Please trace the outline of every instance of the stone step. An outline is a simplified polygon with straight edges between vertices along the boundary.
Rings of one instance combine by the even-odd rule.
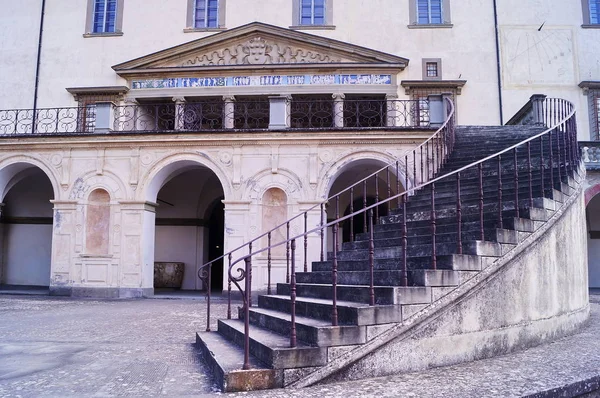
[[[427,304],[431,302],[432,296],[431,288],[427,287],[413,287],[375,286],[374,291],[376,304],[386,305],[391,304]],[[339,300],[357,302],[367,304],[370,302],[370,290],[369,286],[351,285],[337,285],[337,296]],[[333,297],[333,289],[331,284],[305,284],[297,283],[296,288],[297,296],[302,297],[319,298],[331,300]],[[290,295],[290,284],[284,283],[277,283],[277,295]]]
[[[458,284],[458,279],[455,279],[455,283],[445,284],[450,279],[444,278],[438,284],[437,279],[425,278],[423,273],[436,270],[416,269],[407,271],[408,286],[452,286]],[[403,286],[403,272],[399,270],[375,270],[373,274],[374,285],[381,286]],[[338,283],[348,285],[364,285],[369,283],[370,279],[370,271],[338,271],[337,276]],[[332,282],[332,272],[313,272],[303,273],[297,273],[297,281],[300,283],[307,283],[326,284]],[[444,273],[448,275],[459,271],[447,269],[440,269],[435,272]],[[428,261],[425,257],[422,261]]]
[[[359,326],[401,322],[401,318],[400,307],[396,305],[382,305],[370,306],[366,304],[348,301],[337,300],[338,322],[339,325],[354,325]],[[333,309],[332,300],[328,299],[301,297],[297,297],[296,302],[296,315],[314,318],[324,320],[331,322]],[[289,313],[291,309],[291,300],[289,296],[281,295],[260,295],[258,301],[259,307],[267,309]]]
[[[462,241],[463,254],[473,255],[496,256],[500,256],[501,251],[499,243],[473,240],[471,241]],[[359,248],[352,250],[342,250],[337,253],[337,258],[339,261],[350,260],[369,260],[369,252],[368,248]],[[403,251],[401,245],[396,246],[379,247],[374,252],[374,259],[399,258],[403,256]],[[416,257],[430,256],[433,251],[433,244],[424,244],[407,246],[407,256]],[[457,248],[458,242],[455,240],[450,242],[436,242],[436,254],[442,256],[457,253]],[[333,257],[332,253],[328,253],[329,260]]]
[[[507,229],[498,229],[486,228],[484,231],[484,240],[492,242],[518,244],[518,232]],[[408,244],[416,243],[426,244],[431,242],[431,227],[417,232],[416,229],[407,230],[407,236]],[[393,244],[400,246],[402,245],[402,231],[399,229],[391,231],[374,232],[374,241],[378,241],[394,239]],[[480,240],[480,233],[479,222],[466,225],[461,226],[462,232],[461,236],[463,241],[476,240]],[[348,249],[359,248],[352,243],[360,245],[368,245],[369,233],[362,233],[355,236],[354,242],[343,242],[343,248]],[[458,235],[454,227],[453,230],[449,232],[437,230],[436,240],[443,242],[456,242]],[[386,243],[380,243],[382,246]],[[360,247],[364,249],[369,247]]]
[[[447,255],[436,255],[436,263],[438,269],[454,270],[481,270],[481,256],[464,254],[451,254]],[[347,271],[352,272],[362,271],[367,272],[370,268],[369,261],[365,259],[354,259],[350,260],[342,260],[337,262],[338,273]],[[401,257],[386,259],[375,259],[373,265],[374,271],[382,271],[386,270],[395,271],[403,270],[404,259]],[[406,264],[408,271],[426,269],[432,269],[433,255],[419,256],[407,257]],[[333,260],[326,260],[312,263],[312,272],[331,272],[333,265]],[[370,283],[370,279],[366,279],[364,283]],[[502,252],[502,245],[498,249]],[[497,256],[485,256],[488,257],[499,257]],[[331,274],[329,281],[331,284]]]
[[[199,349],[205,362],[210,367],[214,382],[222,392],[231,392],[246,391],[247,385],[251,382],[254,390],[279,388],[283,387],[283,370],[272,369],[252,355],[249,355],[251,370],[242,370],[244,361],[244,354],[240,347],[216,332],[198,332],[196,335],[196,345]]]
[[[313,366],[321,366],[327,363],[327,347],[313,347],[300,342],[299,341],[296,348],[291,348],[289,335],[288,337],[254,325],[250,325],[249,333],[250,341],[250,353],[268,366],[274,369],[282,369],[299,368]],[[243,320],[238,319],[218,320],[218,332],[223,336],[236,344],[240,347],[244,347],[244,324]]]
[[[297,316],[295,317],[297,339],[308,344],[323,347],[363,344],[366,342],[366,326],[346,325],[332,327],[331,322],[326,321],[304,316]],[[280,334],[290,336],[291,332],[291,315],[288,313],[262,308],[252,307],[249,311],[251,324],[259,326],[263,328],[268,329]]]

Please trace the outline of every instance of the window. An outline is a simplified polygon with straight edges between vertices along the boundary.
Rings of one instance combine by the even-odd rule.
[[[325,0],[301,0],[300,21],[300,25],[325,25]]]
[[[438,77],[438,64],[434,62],[427,62],[426,65],[426,76],[429,77]]]
[[[194,17],[194,28],[214,28],[218,27],[218,0],[196,0],[195,4]]]
[[[188,0],[188,5],[187,28],[183,31],[188,32],[225,29],[225,0]]]
[[[600,0],[589,0],[589,8],[590,24],[600,24]]]
[[[581,0],[582,2],[583,23],[582,27],[587,28],[600,28],[600,0]]]
[[[86,32],[83,37],[100,36],[105,36],[122,35],[122,22],[123,6],[124,0],[88,0],[88,8],[86,24]]]
[[[93,21],[93,33],[115,33],[116,17],[116,0],[95,0]]]
[[[294,25],[290,28],[303,29],[334,29],[334,26],[331,25],[332,21],[332,0],[293,0],[293,17]]]
[[[451,27],[450,20],[450,0],[411,0],[409,4],[410,23],[409,27]]]
[[[417,0],[418,24],[442,24],[442,0]]]
[[[422,72],[423,80],[442,80],[442,62],[440,58],[426,58],[422,60]]]

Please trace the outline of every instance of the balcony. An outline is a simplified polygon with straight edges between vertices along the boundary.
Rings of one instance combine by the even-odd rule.
[[[428,99],[414,100],[388,100],[383,97],[362,98],[337,96],[306,96],[298,97],[282,96],[246,98],[242,97],[207,98],[164,102],[151,102],[126,105],[116,105],[110,102],[98,103],[85,107],[49,108],[35,110],[30,109],[0,110],[0,136],[59,135],[140,133],[200,133],[226,131],[250,131],[281,130],[285,131],[328,130],[394,129],[437,128],[443,121],[443,102],[441,96],[432,96]]]

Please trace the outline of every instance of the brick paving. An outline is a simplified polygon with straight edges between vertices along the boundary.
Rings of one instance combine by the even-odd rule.
[[[592,319],[580,333],[555,342],[510,355],[413,374],[399,375],[318,386],[297,390],[278,390],[220,395],[216,390],[198,352],[193,345],[195,332],[207,327],[203,300],[132,300],[122,301],[78,300],[50,297],[0,296],[0,397],[139,397],[162,396],[295,397],[317,396],[322,397],[496,397],[523,396],[559,388],[564,385],[600,378],[600,296],[591,295]],[[212,311],[216,318],[226,314],[226,303],[217,301]],[[558,391],[552,391],[545,396],[558,396]]]

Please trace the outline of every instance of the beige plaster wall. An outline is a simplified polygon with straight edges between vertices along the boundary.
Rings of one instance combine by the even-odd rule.
[[[286,195],[288,216],[310,208],[328,195],[336,178],[355,163],[358,171],[364,164],[392,162],[432,133],[428,131],[366,133],[362,131],[314,135],[309,138],[302,133],[292,133],[284,137],[272,137],[269,133],[246,135],[199,135],[180,137],[162,135],[145,138],[116,136],[14,139],[3,140],[0,152],[0,174],[7,183],[25,166],[15,167],[15,163],[40,167],[48,177],[55,192],[51,286],[66,293],[72,288],[91,289],[116,289],[151,290],[153,283],[153,263],[158,257],[156,242],[160,240],[163,248],[178,237],[163,227],[155,228],[154,221],[163,209],[165,217],[193,217],[206,211],[205,199],[225,196],[225,251],[231,250],[258,235],[264,230],[263,203],[265,192],[272,188],[281,189]],[[86,215],[89,210],[89,194],[96,189],[106,190],[110,196],[110,224],[108,228],[108,253],[104,255],[86,252]],[[183,213],[173,213],[170,206],[156,206],[157,193],[164,184],[167,190],[171,178],[191,168],[205,168],[204,178],[211,178],[210,184],[194,179],[185,182],[188,191],[196,191],[199,201],[180,200],[178,194],[184,187],[167,192],[165,200],[187,208]],[[264,287],[266,283],[266,255],[255,261],[256,270],[253,281],[256,287]],[[316,234],[309,238],[308,260],[319,258],[320,238]],[[274,282],[285,277],[285,257],[274,261]],[[312,229],[320,223],[320,213],[318,209],[309,213],[308,224]],[[292,235],[302,233],[304,226],[304,219],[299,219],[290,225]],[[197,250],[189,261],[192,267],[206,259]],[[199,246],[205,238],[200,234],[187,247]],[[304,257],[299,241],[298,265],[304,264]],[[187,288],[195,287],[193,270]],[[234,260],[247,252],[240,251],[234,255]],[[368,145],[371,151],[361,150]],[[262,247],[259,241],[254,248]]]

